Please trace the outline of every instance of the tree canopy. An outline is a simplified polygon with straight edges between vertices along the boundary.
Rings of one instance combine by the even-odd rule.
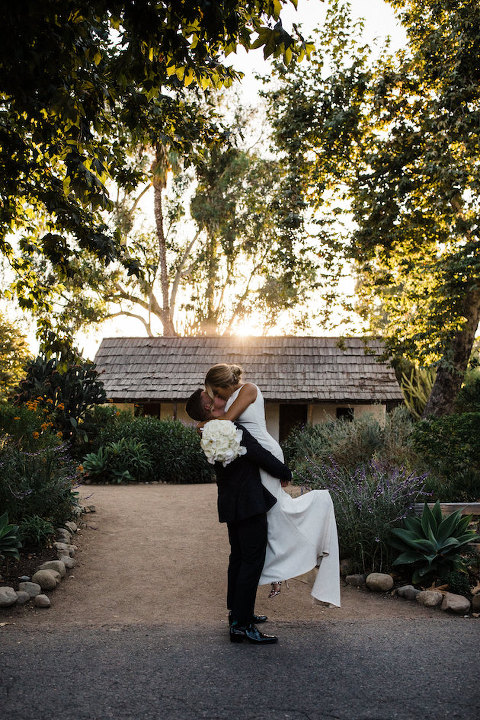
[[[426,413],[441,413],[451,410],[466,369],[480,315],[480,237],[479,233],[480,147],[480,7],[476,0],[427,0],[391,0],[408,35],[407,49],[392,54],[386,46],[377,58],[361,39],[361,25],[351,20],[348,3],[332,2],[325,26],[318,35],[315,53],[307,67],[277,68],[277,87],[269,93],[277,144],[282,148],[293,178],[290,211],[297,214],[306,202],[314,208],[320,228],[319,245],[328,252],[342,250],[358,269],[360,302],[371,331],[380,331],[393,354],[404,354],[427,365],[438,363],[436,380]],[[350,215],[351,226],[343,229],[335,221]]]
[[[153,101],[159,110],[157,128],[159,142],[165,140],[187,156],[191,139],[182,135],[178,121],[180,114],[171,94],[188,85],[206,89],[230,84],[238,75],[225,61],[225,56],[238,48],[264,47],[264,55],[282,55],[287,61],[310,50],[300,37],[295,39],[284,30],[279,16],[283,5],[296,0],[225,0],[213,3],[206,0],[61,0],[19,0],[4,7],[0,27],[0,250],[7,256],[17,276],[16,291],[23,307],[33,308],[48,295],[49,286],[41,286],[30,258],[40,254],[51,266],[53,275],[63,277],[72,272],[71,263],[86,249],[107,263],[119,258],[131,274],[140,273],[140,268],[122,253],[120,238],[110,232],[103,212],[111,207],[106,180],[133,187],[138,179],[129,162],[119,128],[137,129]],[[14,232],[19,240],[19,253],[9,237]]]

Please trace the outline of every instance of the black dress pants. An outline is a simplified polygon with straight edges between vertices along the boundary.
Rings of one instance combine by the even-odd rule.
[[[231,551],[229,559],[228,576],[227,607],[231,612],[232,621],[237,621],[239,625],[247,625],[252,621],[258,584],[264,564],[267,544],[267,520],[266,513],[262,513],[243,520],[227,523]]]

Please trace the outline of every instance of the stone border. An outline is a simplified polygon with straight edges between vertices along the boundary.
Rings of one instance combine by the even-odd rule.
[[[52,544],[57,554],[57,560],[48,561],[39,566],[31,578],[26,576],[19,578],[18,590],[8,586],[0,586],[0,608],[9,608],[15,605],[24,605],[32,600],[36,608],[48,608],[52,605],[50,599],[46,593],[54,590],[67,575],[67,570],[73,569],[76,564],[74,557],[77,546],[72,542],[79,526],[73,521],[67,521],[62,528],[57,528],[56,535],[56,541]],[[81,506],[76,511],[77,520],[82,514],[96,511],[95,505]]]
[[[472,613],[472,617],[480,617],[480,593],[474,595],[471,603],[466,597],[439,589],[433,590],[420,590],[411,585],[405,585],[395,588],[392,575],[381,573],[372,573],[368,575],[363,574],[347,575],[344,579],[348,585],[359,588],[367,588],[374,592],[390,592],[392,596],[400,597],[410,601],[414,601],[428,608],[439,607],[443,610],[459,615],[468,616]]]

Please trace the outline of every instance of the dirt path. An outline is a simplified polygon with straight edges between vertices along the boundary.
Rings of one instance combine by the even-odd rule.
[[[17,608],[8,621],[23,626],[73,625],[90,626],[148,624],[180,624],[184,626],[226,623],[225,597],[228,544],[226,526],[218,522],[216,511],[216,484],[175,486],[174,485],[86,486],[80,491],[87,504],[95,504],[97,513],[84,516],[87,524],[77,537],[77,566],[51,595],[52,607],[48,610]],[[268,587],[259,588],[256,610],[279,622],[354,621],[369,619],[439,617],[440,613],[420,607],[413,603],[357,590],[346,586],[342,587],[342,608],[326,608],[311,599],[308,575],[291,581],[277,598],[268,600]]]

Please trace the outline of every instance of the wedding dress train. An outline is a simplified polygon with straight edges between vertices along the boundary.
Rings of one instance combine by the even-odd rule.
[[[293,499],[282,487],[278,479],[261,470],[262,484],[276,497],[277,502],[268,513],[268,542],[264,567],[259,583],[260,585],[289,579],[304,574],[319,565],[319,569],[311,593],[317,600],[340,606],[340,592],[339,559],[337,531],[332,500],[327,490],[313,490]],[[257,398],[237,419],[262,445],[283,462],[283,453],[279,445],[267,431],[265,419],[264,401],[260,390],[257,386]],[[240,388],[229,399],[226,406],[227,410],[238,395]]]

